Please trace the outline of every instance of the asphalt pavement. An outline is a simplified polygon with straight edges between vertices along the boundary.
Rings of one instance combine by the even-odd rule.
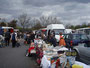
[[[11,43],[10,46],[4,47],[5,48],[0,48],[0,68],[39,68],[39,67],[34,59],[31,58],[33,57],[27,57],[25,56],[26,52],[26,51],[28,48],[28,46],[25,46],[23,43],[23,41],[20,41],[21,45],[22,46],[18,47],[12,48]]]

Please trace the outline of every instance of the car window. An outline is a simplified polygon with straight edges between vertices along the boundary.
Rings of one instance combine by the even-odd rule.
[[[80,35],[73,35],[73,39],[80,39]]]
[[[71,35],[68,35],[68,39],[71,39]]]
[[[64,35],[64,37],[63,35],[64,39],[71,39],[69,35]]]
[[[64,33],[64,29],[54,29],[55,33],[55,35],[59,35],[60,31],[62,33]]]
[[[86,29],[85,32],[85,34],[90,35],[90,29]]]
[[[80,35],[80,39],[83,39],[88,40],[88,37],[85,35]]]

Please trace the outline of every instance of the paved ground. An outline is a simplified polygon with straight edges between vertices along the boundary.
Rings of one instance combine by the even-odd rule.
[[[0,68],[39,68],[36,63],[35,60],[34,60],[30,57],[26,57],[25,54],[26,50],[28,47],[29,46],[24,46],[21,42],[21,46],[17,48],[18,47],[12,48],[11,46],[3,48],[0,48]]]

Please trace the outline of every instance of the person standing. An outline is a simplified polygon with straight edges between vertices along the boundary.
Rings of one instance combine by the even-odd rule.
[[[56,39],[53,34],[51,34],[49,39],[49,43],[51,43],[55,48],[57,46]]]
[[[5,40],[6,46],[9,46],[9,44],[11,36],[9,31],[8,30],[5,34]]]
[[[24,39],[28,42],[26,43],[29,44],[31,43],[31,39],[30,36],[31,36],[30,32],[26,34],[26,39]]]
[[[31,40],[34,42],[35,37],[35,33],[34,35],[33,30],[30,35]]]
[[[62,35],[62,33],[60,33],[60,38],[59,45],[62,46],[66,46],[65,40],[64,39]]]
[[[45,39],[45,35],[43,31],[41,33],[41,37],[44,41]]]
[[[25,41],[26,37],[26,31],[23,35]]]
[[[49,39],[51,32],[50,34],[51,30],[49,30],[48,33],[48,39]]]
[[[52,33],[55,38],[55,31],[53,30],[51,30],[51,35]]]
[[[12,47],[15,47],[17,40],[17,36],[15,32],[14,31],[11,35]]]

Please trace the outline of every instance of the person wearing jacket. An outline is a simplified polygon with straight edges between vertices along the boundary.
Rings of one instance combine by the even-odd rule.
[[[49,43],[51,43],[55,48],[57,46],[56,39],[53,34],[51,34],[49,39]]]
[[[62,33],[60,33],[60,37],[59,46],[66,46],[65,40],[64,39],[62,35]]]
[[[9,31],[8,30],[5,34],[5,40],[6,46],[9,46],[11,36]]]
[[[17,36],[15,32],[14,31],[11,35],[11,37],[12,47],[15,47],[16,45],[17,40]]]

